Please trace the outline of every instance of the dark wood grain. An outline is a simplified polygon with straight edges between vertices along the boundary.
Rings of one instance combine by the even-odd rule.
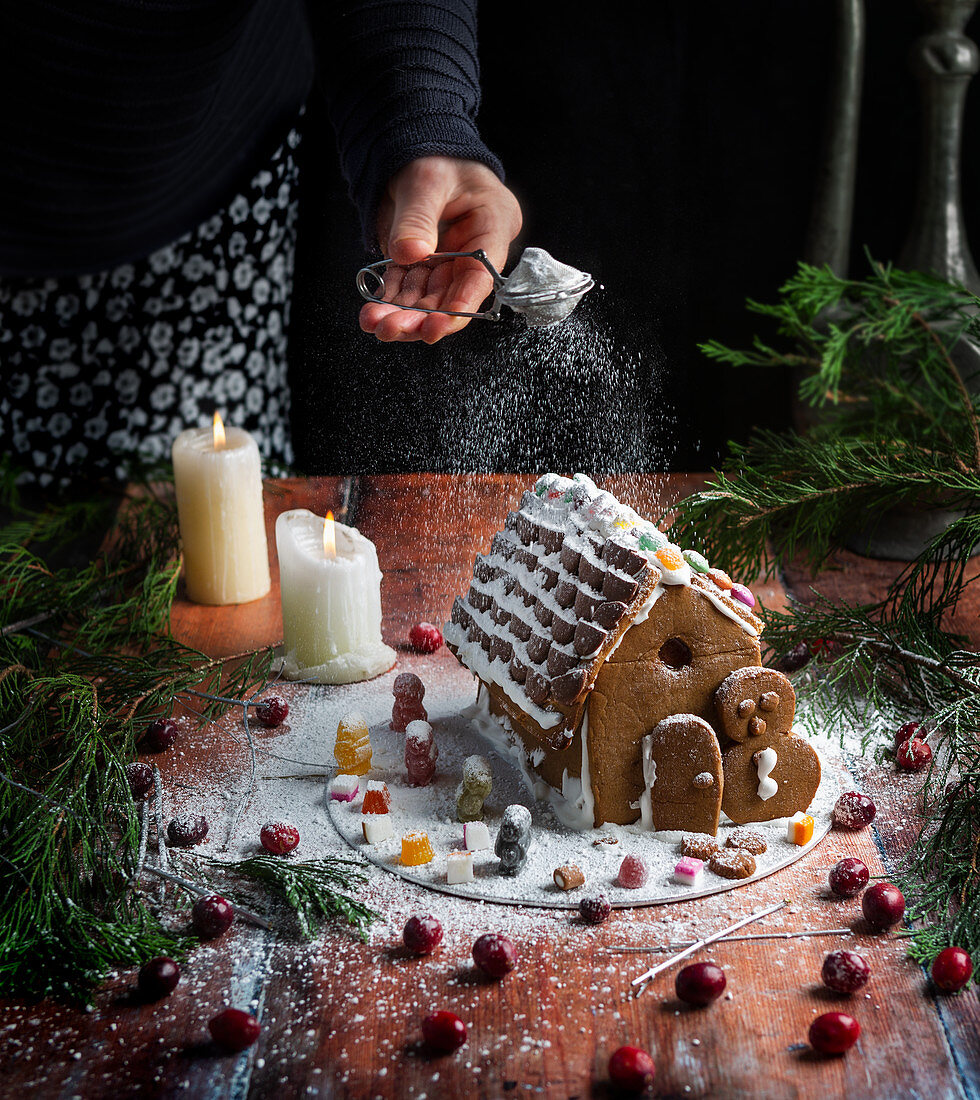
[[[307,949],[242,926],[192,956],[186,985],[157,1006],[132,1003],[130,973],[98,992],[92,1014],[52,1005],[4,1005],[0,1071],[4,1094],[25,1096],[406,1097],[608,1096],[607,1057],[622,1043],[650,1049],[658,1066],[656,1094],[681,1097],[953,1097],[977,1094],[976,992],[935,1003],[919,968],[906,961],[900,941],[865,928],[857,903],[832,899],[825,888],[827,869],[843,855],[858,855],[879,875],[887,872],[873,833],[864,833],[835,833],[797,865],[733,894],[723,914],[706,901],[616,913],[602,928],[585,932],[573,918],[521,940],[519,969],[502,982],[481,981],[473,972],[468,942],[450,935],[436,957],[408,963],[398,950],[400,929],[390,928],[367,947],[333,931]],[[413,621],[441,621],[470,576],[473,556],[487,545],[530,476],[408,476],[278,483],[267,497],[267,521],[287,507],[335,508],[349,501],[349,519],[376,542],[384,570],[385,639],[401,646]],[[841,998],[818,986],[824,954],[845,941],[818,938],[715,945],[709,955],[728,970],[730,997],[705,1010],[690,1010],[673,999],[673,973],[665,974],[640,998],[631,994],[630,979],[664,955],[614,953],[607,949],[623,942],[663,944],[675,928],[711,931],[764,903],[785,897],[793,903],[771,925],[789,931],[853,925],[847,945],[866,950],[874,972],[867,997]],[[175,634],[209,653],[231,653],[279,640],[278,599],[217,612],[179,602],[172,617]],[[226,723],[184,740],[181,757],[161,757],[167,784],[178,783],[183,767],[224,779],[243,767],[243,749]],[[206,1020],[233,988],[237,998],[254,998],[264,1029],[257,1047],[239,1059],[218,1056],[206,1042]],[[805,1046],[807,1027],[817,1013],[836,1009],[853,1012],[862,1022],[865,1037],[846,1058],[817,1059]],[[609,486],[644,513],[657,513],[698,484],[696,476],[611,478]],[[417,1047],[422,1016],[437,1005],[456,1011],[470,1026],[469,1044],[453,1057],[432,1058]],[[889,798],[878,824],[880,840],[889,859],[903,836],[904,804]],[[779,582],[755,590],[767,602],[786,599]],[[863,579],[861,560],[848,566],[855,583],[880,584]],[[872,772],[865,782],[884,788],[891,776]],[[405,669],[417,661],[402,648],[398,658]]]

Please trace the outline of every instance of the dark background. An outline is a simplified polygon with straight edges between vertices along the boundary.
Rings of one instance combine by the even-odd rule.
[[[688,0],[602,7],[496,0],[481,5],[482,135],[506,165],[509,184],[522,202],[526,225],[510,259],[531,243],[594,275],[601,285],[563,326],[534,333],[512,314],[498,324],[477,321],[439,345],[382,345],[357,329],[358,298],[352,278],[367,258],[320,104],[312,103],[303,151],[302,217],[291,335],[297,465],[306,473],[395,472],[408,470],[703,469],[721,460],[728,439],[744,439],[754,427],[784,427],[790,422],[790,381],[777,373],[720,367],[701,357],[696,344],[711,337],[739,347],[750,340],[758,325],[743,309],[746,296],[769,301],[803,254],[832,57],[834,4],[828,0],[693,2]],[[906,58],[922,24],[912,0],[868,0],[868,42],[851,272],[865,272],[864,246],[878,259],[896,258],[910,222],[917,160],[918,94]],[[974,82],[967,111],[964,174],[969,236],[980,241],[980,150],[970,136],[980,127],[980,84]]]

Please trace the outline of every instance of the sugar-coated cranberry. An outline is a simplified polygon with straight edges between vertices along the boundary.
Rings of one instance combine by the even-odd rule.
[[[675,980],[675,990],[679,999],[689,1004],[704,1007],[716,1000],[724,991],[727,983],[724,971],[714,963],[703,962],[687,966],[678,973]]]
[[[425,688],[420,678],[414,673],[405,672],[398,675],[393,682],[392,693],[397,699],[422,701],[425,693]]]
[[[403,931],[403,940],[407,949],[417,955],[430,955],[443,940],[443,929],[438,919],[430,914],[426,915],[413,915],[407,922]]]
[[[868,883],[870,875],[867,865],[861,860],[855,857],[848,857],[839,861],[831,870],[829,874],[829,884],[832,891],[839,896],[847,898],[853,897],[860,893]]]
[[[895,738],[895,745],[896,749],[911,737],[916,736],[924,740],[926,734],[917,732],[922,724],[918,721],[911,721],[901,726],[896,733]]]
[[[869,924],[878,929],[886,929],[898,923],[904,914],[905,904],[904,896],[898,887],[886,882],[879,882],[865,892],[862,899],[862,911]]]
[[[275,728],[282,724],[289,712],[289,707],[285,699],[277,695],[271,695],[262,700],[256,707],[256,716],[263,726],[270,728]]]
[[[654,1079],[655,1065],[650,1055],[642,1049],[631,1046],[621,1046],[610,1057],[608,1070],[610,1079],[613,1085],[622,1090],[640,1092],[650,1087]]]
[[[169,822],[167,829],[168,838],[172,846],[179,847],[189,847],[199,843],[207,836],[209,829],[208,823],[204,815],[185,814],[177,816]]]
[[[127,782],[133,798],[137,801],[141,801],[152,789],[154,785],[154,777],[152,768],[147,764],[135,761],[127,765],[125,770]]]
[[[258,1020],[250,1014],[236,1008],[228,1008],[211,1019],[208,1026],[215,1043],[228,1052],[240,1052],[253,1045],[258,1038],[261,1030]]]
[[[786,673],[790,673],[798,671],[807,665],[813,657],[809,644],[805,641],[798,643],[777,660],[773,666],[779,671]]]
[[[950,993],[957,992],[967,985],[973,973],[973,966],[970,954],[960,947],[950,946],[939,953],[932,964],[931,973],[933,981],[940,990]]]
[[[631,889],[637,889],[643,886],[647,881],[649,872],[646,863],[637,856],[630,854],[624,857],[619,869],[617,880],[619,886]]]
[[[192,910],[192,925],[197,935],[203,939],[213,939],[223,934],[232,925],[234,918],[234,910],[231,904],[221,896],[215,895],[210,895],[198,899]]]
[[[412,649],[420,653],[427,654],[436,652],[443,645],[443,637],[438,627],[431,623],[423,621],[416,624],[409,631],[409,643]]]
[[[855,952],[846,950],[838,950],[827,954],[823,964],[821,974],[823,983],[830,989],[839,993],[853,993],[862,988],[870,978],[870,967],[865,958]]]
[[[473,959],[478,968],[492,977],[501,978],[514,969],[517,961],[516,948],[510,939],[498,933],[485,933],[476,940],[472,949]]]
[[[177,962],[168,956],[159,956],[148,961],[140,969],[137,981],[139,990],[148,1000],[157,1000],[170,994],[178,984],[181,974],[180,968]]]
[[[439,1010],[425,1017],[422,1024],[422,1034],[427,1045],[433,1050],[440,1053],[451,1053],[458,1049],[466,1042],[467,1034],[466,1026],[458,1016],[448,1010]]]
[[[179,733],[179,728],[174,720],[167,718],[161,718],[153,721],[146,731],[145,742],[148,750],[155,753],[164,751],[174,743]]]
[[[604,922],[609,916],[611,912],[611,904],[605,896],[601,894],[583,898],[579,901],[579,911],[582,919],[589,924],[599,924]]]
[[[832,815],[834,823],[839,827],[850,830],[860,830],[871,824],[877,813],[876,805],[870,797],[859,792],[852,791],[842,793],[835,804]]]
[[[823,1054],[841,1054],[850,1049],[857,1041],[861,1033],[860,1023],[851,1016],[840,1012],[830,1012],[821,1015],[814,1019],[809,1029],[809,1041],[815,1050]]]
[[[300,837],[297,827],[284,822],[283,821],[268,822],[262,826],[260,834],[260,842],[267,852],[274,855],[284,855],[294,850],[299,845]]]
[[[920,771],[927,767],[931,762],[933,755],[932,749],[925,741],[915,737],[911,737],[899,746],[896,753],[896,762],[901,769],[911,771]]]

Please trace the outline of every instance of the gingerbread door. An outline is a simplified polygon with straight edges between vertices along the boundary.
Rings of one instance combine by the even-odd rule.
[[[643,739],[642,754],[645,788],[643,798],[646,803],[654,830],[676,830],[716,835],[723,794],[723,773],[721,751],[714,730],[704,719],[692,714],[676,714],[665,718]]]

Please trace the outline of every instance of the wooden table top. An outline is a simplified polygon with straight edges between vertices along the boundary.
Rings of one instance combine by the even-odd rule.
[[[119,974],[95,995],[90,1012],[55,1004],[0,1003],[0,1096],[405,1097],[611,1097],[606,1066],[612,1050],[625,1043],[650,1050],[657,1067],[654,1095],[677,1097],[980,1097],[980,1013],[976,988],[954,998],[935,998],[921,968],[907,960],[899,938],[869,931],[856,904],[829,896],[826,872],[843,855],[857,855],[879,876],[915,837],[911,817],[920,780],[851,759],[852,773],[880,807],[874,830],[836,832],[791,868],[722,897],[615,913],[604,925],[587,929],[566,914],[502,913],[500,907],[451,898],[461,928],[444,919],[447,940],[429,960],[408,960],[399,949],[405,884],[394,899],[381,871],[367,892],[372,904],[396,914],[363,945],[337,926],[308,946],[242,924],[191,954],[174,995],[153,1005],[133,998],[134,973]],[[446,651],[420,659],[403,645],[410,625],[423,618],[441,622],[468,581],[475,553],[482,551],[532,477],[512,475],[405,475],[282,481],[266,486],[267,522],[288,508],[330,509],[376,542],[383,572],[384,638],[399,649],[399,667],[426,675],[454,658]],[[775,924],[755,925],[749,932],[851,927],[851,936],[773,939],[716,945],[702,955],[727,969],[730,996],[703,1010],[690,1009],[674,999],[672,972],[637,999],[629,980],[665,954],[609,952],[608,947],[625,943],[652,947],[718,929],[774,898],[792,901]],[[171,623],[176,636],[214,656],[238,652],[282,639],[277,587],[263,600],[235,608],[202,608],[178,600]],[[235,773],[245,761],[228,720],[184,737],[180,752],[159,756],[165,789],[177,791],[188,774]],[[470,965],[471,929],[482,921],[514,928],[521,965],[502,982],[479,980]],[[655,515],[702,482],[697,475],[620,475],[601,483],[643,514]],[[226,1003],[253,1008],[263,1023],[259,1042],[241,1056],[220,1056],[207,1042],[206,1021]],[[851,1012],[864,1028],[859,1044],[843,1057],[818,1058],[805,1043],[812,1017],[830,1010]],[[824,955],[837,947],[859,949],[873,966],[867,990],[850,998],[831,994],[818,981]],[[436,1007],[454,1010],[469,1025],[469,1043],[453,1056],[430,1057],[418,1045],[421,1018]],[[874,592],[893,567],[845,555],[815,583],[831,596]],[[754,585],[757,597],[770,606],[806,592],[813,579],[794,569],[781,582]],[[433,896],[420,890],[406,901],[418,910]]]

